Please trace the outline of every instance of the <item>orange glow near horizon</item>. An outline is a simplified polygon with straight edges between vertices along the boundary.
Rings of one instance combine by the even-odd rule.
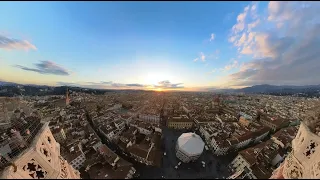
[[[158,89],[154,89],[154,91],[161,92],[164,90],[160,88],[156,88]]]

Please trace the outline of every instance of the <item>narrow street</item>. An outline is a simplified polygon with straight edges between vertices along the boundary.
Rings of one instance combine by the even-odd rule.
[[[108,141],[107,138],[102,135],[97,128],[93,126],[92,120],[88,113],[86,113],[87,120],[92,128],[99,137],[100,138],[102,143],[106,145],[119,156],[125,160],[132,163],[137,170],[139,174],[140,171],[137,169],[145,169],[147,166],[138,162],[137,162],[133,159],[131,157],[127,156],[119,149],[117,145],[113,144],[113,143]]]

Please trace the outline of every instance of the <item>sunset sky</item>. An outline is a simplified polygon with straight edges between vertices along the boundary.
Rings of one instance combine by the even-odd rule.
[[[0,2],[0,81],[7,81],[21,83],[55,85],[69,85],[98,88],[173,89],[196,90],[210,88],[236,88],[260,84],[287,85],[299,85],[320,84],[320,41],[319,37],[320,27],[320,2],[314,2],[90,2]]]

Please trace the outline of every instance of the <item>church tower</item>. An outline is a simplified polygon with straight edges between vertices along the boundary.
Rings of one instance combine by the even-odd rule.
[[[296,137],[292,142],[292,151],[286,158],[284,162],[274,172],[270,179],[319,179],[320,177],[320,158],[319,160],[320,152],[320,135],[315,131],[311,131],[315,129],[318,130],[320,129],[313,127],[311,127],[316,125],[319,121],[318,117],[314,116],[310,118],[312,119],[304,122],[301,122],[299,130]]]
[[[70,104],[69,91],[67,87],[66,96],[66,106],[68,106]]]
[[[0,175],[0,179],[80,179],[80,172],[76,170],[61,156],[60,151],[60,145],[54,138],[49,128],[49,121],[44,124],[39,124],[40,127],[33,130],[28,137],[30,141],[25,141],[26,145],[24,150],[19,151],[15,150],[16,154],[10,159],[6,158],[9,160],[9,163],[1,164],[1,167],[3,170]],[[17,132],[12,130],[13,134]],[[19,138],[23,138],[20,135]],[[21,142],[20,140],[16,142]]]

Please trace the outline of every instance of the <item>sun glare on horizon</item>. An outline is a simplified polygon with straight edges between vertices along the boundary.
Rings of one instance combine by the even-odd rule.
[[[255,1],[236,2],[201,2],[165,3],[150,2],[130,3],[105,2],[101,3],[67,3],[57,2],[53,5],[49,3],[15,3],[7,2],[1,4],[0,9],[7,16],[0,16],[0,89],[3,83],[11,83],[53,86],[73,86],[97,89],[137,89],[160,92],[183,91],[211,91],[229,89],[240,89],[257,85],[320,85],[320,74],[316,69],[320,67],[319,59],[320,51],[316,48],[308,47],[319,47],[318,34],[320,13],[317,13],[320,4],[316,2],[292,2],[284,3],[280,1],[261,2]],[[42,24],[46,24],[40,29],[32,24]],[[301,48],[304,53],[312,56],[301,55]],[[192,10],[193,13],[180,13]],[[11,10],[19,8],[18,12]],[[41,10],[41,17],[37,14]]]
[[[160,92],[164,91],[163,90],[162,88],[156,88],[155,91]]]

